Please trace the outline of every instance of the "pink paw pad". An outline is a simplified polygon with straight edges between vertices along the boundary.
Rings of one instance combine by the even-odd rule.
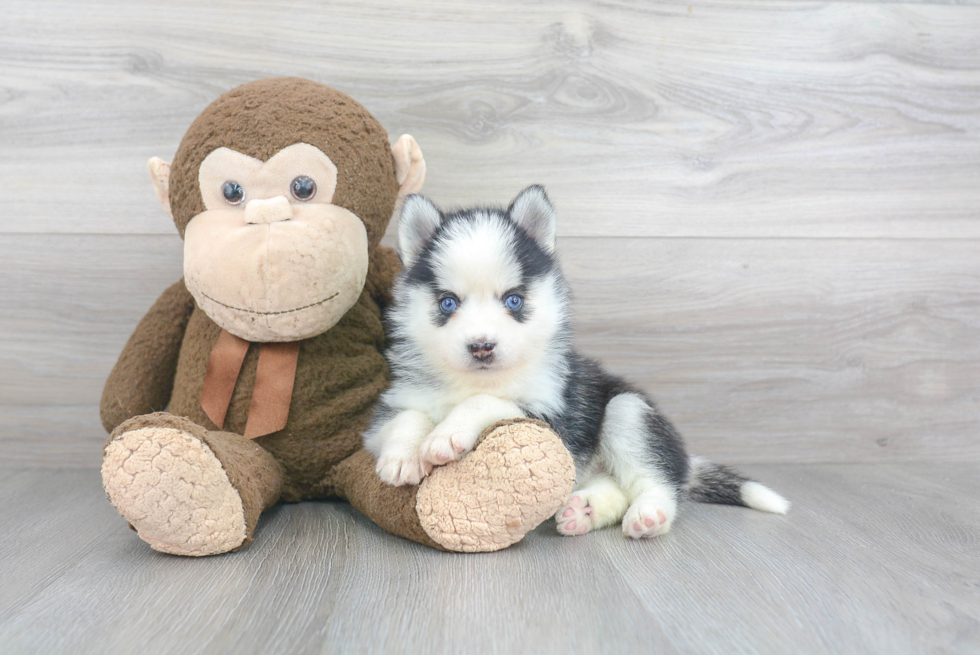
[[[573,495],[567,502],[556,514],[557,528],[559,533],[568,536],[577,536],[584,535],[593,528],[594,509],[588,502],[579,495]]]
[[[631,507],[623,521],[623,532],[628,537],[636,539],[652,538],[664,533],[669,529],[668,517],[664,510],[645,507],[641,508]]]

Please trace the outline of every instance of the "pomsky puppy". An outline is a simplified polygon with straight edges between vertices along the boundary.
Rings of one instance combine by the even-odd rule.
[[[729,468],[687,455],[680,435],[646,395],[575,352],[570,325],[569,291],[556,256],[556,214],[542,186],[530,186],[506,209],[483,207],[444,213],[422,195],[407,196],[398,223],[398,249],[404,268],[396,284],[387,318],[391,339],[387,353],[393,384],[383,395],[372,424],[365,434],[365,446],[378,458],[377,473],[390,485],[416,484],[435,467],[465,456],[485,429],[499,420],[530,416],[548,423],[566,444],[576,463],[576,489],[556,516],[559,533],[575,536],[619,522],[629,538],[648,538],[668,532],[677,513],[678,500],[684,495],[696,501],[737,505],[784,514],[790,504],[777,493]]]

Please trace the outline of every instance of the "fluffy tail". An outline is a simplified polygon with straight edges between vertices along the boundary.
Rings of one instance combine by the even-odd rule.
[[[790,502],[771,489],[759,483],[747,479],[731,467],[716,464],[699,457],[691,457],[690,477],[687,490],[689,497],[696,502],[735,505],[778,514],[786,514],[790,507]]]

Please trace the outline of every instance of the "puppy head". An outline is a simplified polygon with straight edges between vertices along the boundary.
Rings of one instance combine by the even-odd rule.
[[[398,307],[393,318],[397,338],[412,340],[428,365],[446,374],[486,376],[510,373],[532,366],[547,350],[565,319],[566,290],[555,255],[555,212],[542,186],[531,186],[520,193],[508,209],[478,208],[444,214],[424,196],[409,196],[404,203],[398,225],[399,253],[406,270],[400,282]]]

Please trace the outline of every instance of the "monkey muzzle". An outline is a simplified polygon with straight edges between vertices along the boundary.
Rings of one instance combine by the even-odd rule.
[[[234,335],[253,342],[284,342],[311,338],[333,327],[357,301],[365,284],[368,266],[367,234],[363,222],[350,211],[332,204],[292,204],[280,197],[250,200],[244,209],[209,210],[195,216],[189,223],[185,234],[184,263],[185,284],[200,308],[218,325]]]

